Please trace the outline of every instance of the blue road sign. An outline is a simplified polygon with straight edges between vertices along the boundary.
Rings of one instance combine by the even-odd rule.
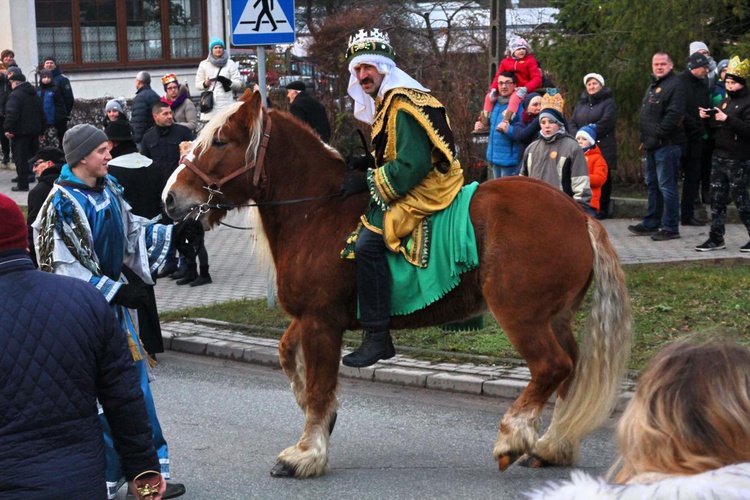
[[[293,43],[295,39],[294,6],[294,0],[231,0],[232,38],[232,44],[236,46],[268,45]]]

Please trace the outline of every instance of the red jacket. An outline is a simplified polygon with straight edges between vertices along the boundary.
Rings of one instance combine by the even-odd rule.
[[[527,54],[523,59],[516,59],[510,56],[503,59],[500,64],[497,72],[491,83],[490,90],[494,89],[499,90],[497,86],[497,80],[500,74],[505,71],[515,72],[517,80],[516,87],[526,87],[529,94],[542,85],[542,74],[537,62],[532,54]]]
[[[600,205],[601,189],[606,181],[608,172],[608,167],[597,145],[595,145],[584,153],[587,163],[589,174],[590,184],[592,195],[590,206],[599,212]]]

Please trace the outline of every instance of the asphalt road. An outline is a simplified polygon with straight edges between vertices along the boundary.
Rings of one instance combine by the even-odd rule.
[[[510,402],[501,400],[341,379],[339,394],[341,408],[331,443],[328,474],[320,478],[304,480],[272,478],[269,473],[278,453],[298,440],[304,417],[295,403],[285,375],[280,370],[169,351],[160,355],[156,381],[152,385],[157,407],[171,453],[173,480],[187,484],[187,499],[284,499],[289,498],[356,499],[514,499],[551,479],[569,478],[570,468],[526,469],[515,465],[501,475],[491,454],[498,421]],[[580,467],[594,475],[603,474],[616,455],[611,422],[584,442]]]

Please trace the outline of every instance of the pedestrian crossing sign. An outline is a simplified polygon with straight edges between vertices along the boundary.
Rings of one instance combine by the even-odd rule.
[[[232,0],[231,5],[232,33],[232,44],[236,46],[267,45],[295,43],[294,0]]]

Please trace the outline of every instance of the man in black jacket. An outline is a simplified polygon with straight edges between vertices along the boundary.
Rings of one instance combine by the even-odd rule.
[[[135,83],[136,87],[136,95],[133,101],[131,116],[131,123],[133,130],[133,137],[139,149],[142,149],[142,142],[145,132],[154,126],[154,120],[152,116],[152,108],[154,104],[160,101],[160,97],[151,87],[151,77],[148,72],[142,71],[136,75]]]
[[[27,204],[28,209],[27,220],[29,250],[30,256],[36,267],[38,267],[33,239],[33,232],[31,225],[35,220],[60,173],[65,160],[64,152],[61,149],[53,147],[45,147],[40,149],[36,156],[32,160],[34,167],[34,171],[39,181],[37,185],[29,192]]]
[[[687,141],[682,154],[681,163],[684,174],[683,189],[681,200],[681,224],[688,226],[702,226],[706,224],[695,217],[695,206],[698,199],[701,171],[702,148],[705,131],[699,115],[699,108],[708,108],[710,104],[710,99],[708,83],[706,78],[709,71],[709,59],[700,52],[696,52],[687,58],[686,69],[678,75],[685,92],[685,106],[684,125]]]
[[[290,101],[290,111],[293,115],[311,126],[318,134],[324,143],[328,143],[330,139],[331,130],[327,115],[326,110],[323,104],[308,94],[304,82],[300,81],[294,81],[286,86],[287,92],[287,96]]]
[[[683,86],[673,71],[673,63],[669,55],[663,52],[657,52],[652,59],[653,75],[642,104],[640,116],[640,133],[642,145],[646,158],[646,181],[648,193],[648,207],[642,223],[627,227],[635,235],[651,235],[652,240],[661,241],[679,238],[680,208],[677,181],[677,175],[681,153],[685,140],[683,124],[685,109],[685,94]]]
[[[106,300],[96,288],[81,280],[36,271],[27,251],[26,225],[20,210],[13,200],[0,194],[0,212],[4,215],[0,228],[0,372],[6,374],[0,383],[0,496],[7,499],[34,498],[106,498],[104,437],[98,415],[97,401],[101,405],[109,423],[125,477],[133,488],[147,482],[158,487],[159,495],[165,491],[166,483],[158,472],[145,474],[136,481],[136,477],[148,471],[160,471],[160,464],[153,443],[146,407],[126,338]]]
[[[65,133],[67,130],[67,124],[75,104],[75,100],[70,81],[62,72],[61,68],[58,66],[54,57],[46,57],[44,60],[44,69],[52,72],[52,80],[54,84],[58,89],[62,97],[65,111],[65,115],[56,116],[55,122],[47,125],[55,127],[57,136],[61,145]]]
[[[41,102],[33,86],[29,83],[21,72],[14,72],[9,78],[13,89],[6,105],[6,113],[4,125],[5,136],[10,139],[17,173],[17,186],[12,187],[12,191],[29,191],[29,181],[33,179],[33,175],[29,170],[30,159],[37,153],[39,145],[39,137],[43,132],[46,122]]]

